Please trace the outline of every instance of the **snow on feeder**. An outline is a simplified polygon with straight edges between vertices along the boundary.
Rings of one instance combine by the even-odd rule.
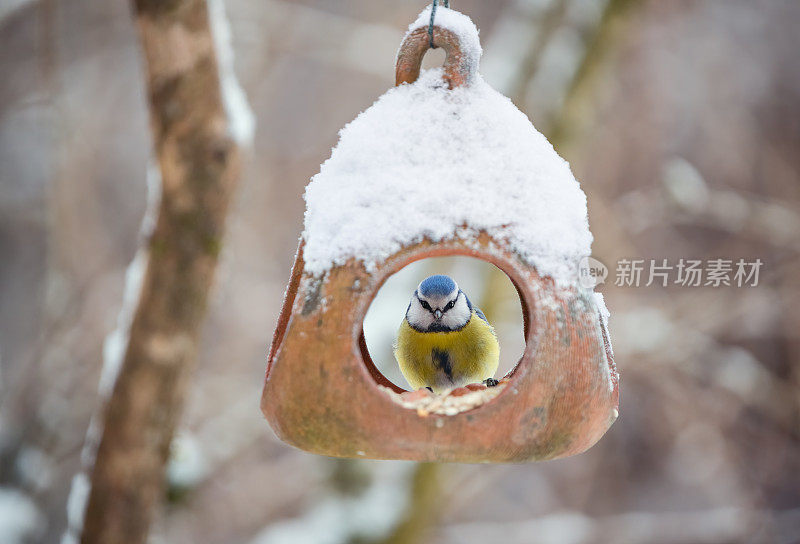
[[[280,439],[303,450],[330,456],[463,462],[516,462],[549,459],[580,453],[598,441],[618,416],[618,382],[606,326],[607,314],[601,296],[578,285],[578,262],[589,254],[592,237],[588,227],[586,198],[566,163],[512,102],[489,87],[476,71],[481,51],[477,30],[468,16],[440,7],[433,26],[432,43],[446,51],[444,67],[419,74],[421,61],[430,44],[428,7],[409,28],[397,56],[396,85],[341,131],[338,145],[307,188],[305,226],[269,355],[261,409]],[[375,367],[364,341],[363,319],[377,291],[389,276],[413,261],[441,255],[469,255],[495,264],[507,274],[521,295],[527,348],[517,366],[493,388],[473,384],[440,397],[425,390],[407,393],[387,380]]]

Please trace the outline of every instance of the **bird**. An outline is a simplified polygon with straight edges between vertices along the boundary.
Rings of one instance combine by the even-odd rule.
[[[437,394],[443,394],[452,389],[469,384],[481,382],[490,387],[498,384],[494,377],[499,361],[499,343],[494,330],[481,310],[473,306],[466,294],[450,276],[440,274],[431,276],[423,280],[414,292],[399,329],[394,348],[394,353],[402,373],[411,386],[416,390],[426,388]]]

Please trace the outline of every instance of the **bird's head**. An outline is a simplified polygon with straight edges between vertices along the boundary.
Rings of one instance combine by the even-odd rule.
[[[428,332],[444,332],[457,330],[462,328],[469,322],[472,312],[471,305],[465,293],[459,289],[455,281],[447,275],[435,275],[427,278],[420,283],[412,298],[406,313],[406,318],[409,324],[416,330]]]

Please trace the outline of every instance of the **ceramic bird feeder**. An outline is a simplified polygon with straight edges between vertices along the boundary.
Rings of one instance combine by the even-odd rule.
[[[429,8],[410,27],[397,55],[395,87],[341,131],[338,146],[307,188],[305,226],[268,358],[261,410],[281,440],[307,451],[328,456],[463,462],[521,462],[556,458],[580,453],[598,441],[617,417],[619,391],[602,298],[578,283],[578,262],[591,251],[585,197],[565,161],[509,100],[490,88],[476,71],[481,52],[477,30],[467,16],[440,7],[429,35]],[[516,367],[493,388],[475,384],[438,396],[426,390],[407,392],[391,383],[377,370],[366,347],[362,323],[371,302],[386,278],[415,260],[444,255],[469,255],[492,263],[506,273],[518,290],[523,311],[526,348]],[[431,42],[446,51],[445,67],[420,73],[420,63]]]

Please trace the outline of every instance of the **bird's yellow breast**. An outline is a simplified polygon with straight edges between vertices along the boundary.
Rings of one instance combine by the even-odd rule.
[[[477,382],[493,377],[497,369],[499,361],[499,345],[492,326],[473,312],[470,320],[461,330],[445,332],[421,332],[412,328],[406,320],[401,324],[395,348],[395,355],[404,376],[414,389],[430,387],[436,392]]]

